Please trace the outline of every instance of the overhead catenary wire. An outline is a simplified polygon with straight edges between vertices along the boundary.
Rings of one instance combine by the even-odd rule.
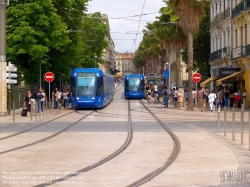
[[[136,47],[136,42],[139,29],[141,21],[141,17],[143,14],[144,9],[146,1],[147,0],[144,0],[143,6],[142,9],[140,18],[137,30],[137,33],[135,37],[134,42],[133,42],[131,47],[130,49],[130,51],[135,43],[135,49]]]

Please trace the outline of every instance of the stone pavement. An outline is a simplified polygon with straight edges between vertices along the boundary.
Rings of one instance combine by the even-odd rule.
[[[192,187],[205,186],[203,187],[212,186],[228,187],[235,186],[250,186],[250,153],[247,149],[248,133],[245,134],[245,145],[241,147],[239,139],[239,111],[236,112],[236,141],[231,141],[231,116],[230,112],[228,116],[227,137],[223,136],[222,121],[221,126],[220,133],[217,133],[217,113],[194,111],[186,111],[184,107],[174,108],[171,102],[168,108],[163,108],[162,104],[147,105],[147,100],[142,100],[143,103],[176,134],[181,143],[181,150],[179,156],[169,168],[155,178],[141,186],[148,187],[175,187],[188,186]],[[121,123],[125,123],[126,109],[121,107],[127,101],[116,98],[109,106],[97,112],[103,120],[96,124],[96,116],[91,116],[88,120],[88,126],[82,124],[61,135],[56,138],[30,148],[11,153],[12,158],[17,154],[20,159],[20,165],[15,165],[16,158],[13,160],[6,155],[6,157],[0,157],[14,161],[9,164],[1,160],[1,167],[18,168],[19,171],[31,171],[38,168],[45,171],[64,171],[69,168],[73,171],[77,171],[74,168],[87,166],[101,159],[110,152],[117,149],[122,143],[126,136],[125,130],[120,127]],[[134,138],[131,144],[126,151],[114,159],[99,167],[86,173],[82,177],[84,184],[80,185],[56,184],[51,186],[83,186],[118,187],[125,186],[144,176],[155,169],[161,166],[167,159],[171,151],[172,145],[171,140],[163,130],[159,128],[151,118],[140,105],[138,100],[132,112],[134,127]],[[31,122],[29,117],[21,117],[20,113],[16,115],[16,124],[36,123],[48,120],[53,117],[62,115],[70,110],[56,110],[52,115],[35,120]],[[1,119],[0,125],[10,124],[9,127],[12,128],[12,116],[7,116]],[[96,136],[93,126],[104,129]],[[110,125],[110,133],[106,128]],[[39,159],[39,156],[43,157],[47,159]],[[247,122],[244,129],[247,130]],[[32,132],[26,136],[32,136]],[[53,148],[53,152],[47,152]],[[61,156],[62,152],[66,158]],[[111,126],[112,122],[116,125]],[[120,114],[120,117],[114,114]],[[65,144],[61,147],[62,142]],[[109,117],[105,116],[109,113]]]

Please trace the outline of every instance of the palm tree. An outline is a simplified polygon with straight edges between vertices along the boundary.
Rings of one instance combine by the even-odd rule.
[[[192,110],[192,105],[191,107],[192,100],[192,96],[191,98],[192,93],[193,83],[192,79],[193,63],[193,38],[196,32],[198,31],[201,18],[202,15],[205,14],[205,3],[209,3],[205,0],[164,0],[164,1],[168,6],[171,9],[178,15],[179,19],[180,26],[181,26],[188,39],[188,92],[189,98],[188,96],[188,101],[191,105],[188,105],[188,110]]]

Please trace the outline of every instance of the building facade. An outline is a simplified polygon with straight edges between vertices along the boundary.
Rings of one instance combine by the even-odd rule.
[[[250,71],[250,0],[215,0],[211,2],[210,8],[211,20],[210,24],[211,42],[211,52],[210,56],[211,74],[211,78],[201,84],[205,85],[209,84],[213,87],[222,87],[224,90],[229,89],[231,93],[236,92],[242,94],[244,90],[247,90],[247,95],[246,102],[247,106],[249,105],[250,87],[249,79],[250,75],[249,73]]]
[[[122,75],[137,73],[135,71],[135,69],[133,61],[134,57],[134,53],[130,53],[126,52],[128,53],[116,53],[115,57],[116,61],[116,69],[119,70]]]

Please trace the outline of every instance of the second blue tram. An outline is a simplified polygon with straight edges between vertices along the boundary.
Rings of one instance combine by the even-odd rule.
[[[141,74],[127,74],[124,79],[124,95],[126,99],[133,98],[140,98],[138,99],[144,98],[144,76]]]
[[[108,75],[102,72],[102,70],[97,68],[77,68],[72,71],[72,72],[70,76],[70,85],[71,93],[70,91],[71,99],[71,104],[73,108],[102,108],[111,102],[112,98],[113,99],[115,87],[115,81],[113,76],[112,75]]]

